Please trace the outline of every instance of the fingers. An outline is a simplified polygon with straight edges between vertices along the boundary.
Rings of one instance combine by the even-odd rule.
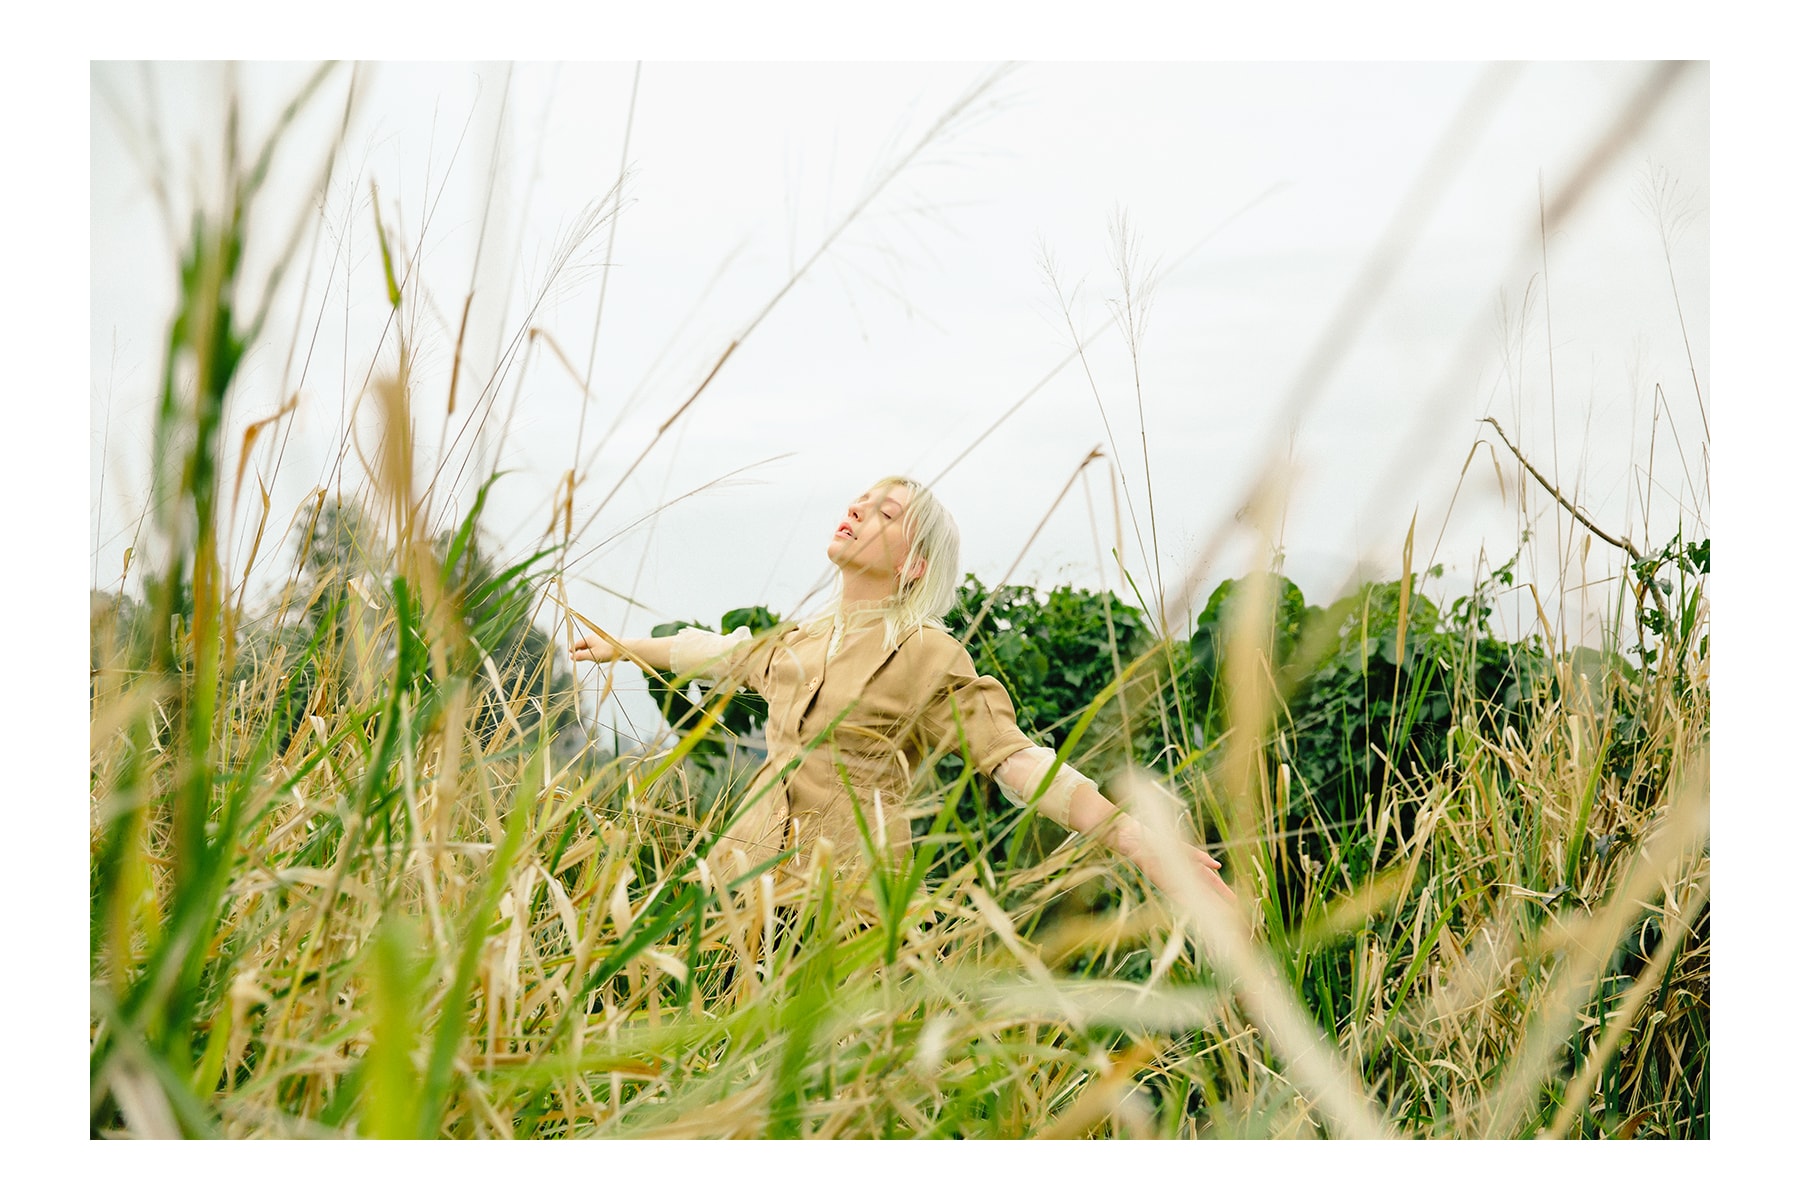
[[[1235,903],[1236,896],[1218,873],[1223,865],[1219,860],[1197,848],[1191,848],[1195,857],[1203,869],[1202,873],[1208,885],[1215,889],[1221,896]]]
[[[1205,883],[1222,897],[1235,905],[1237,899],[1235,894],[1222,878],[1219,871],[1223,863],[1195,847],[1189,845],[1190,860]],[[1147,868],[1146,873],[1154,884],[1165,892],[1172,892],[1176,885],[1174,880],[1167,878],[1156,868]]]
[[[571,645],[571,658],[577,662],[597,662],[610,661],[614,656],[611,646],[602,640],[591,637],[584,637]]]

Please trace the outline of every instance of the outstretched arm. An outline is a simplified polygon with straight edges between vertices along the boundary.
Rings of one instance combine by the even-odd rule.
[[[1236,899],[1219,874],[1220,862],[1197,847],[1182,842],[1177,854],[1155,854],[1148,831],[1137,818],[1120,810],[1104,796],[1089,779],[1066,765],[1058,769],[1039,799],[1038,812],[1072,830],[1094,836],[1117,853],[1135,863],[1160,890],[1171,891],[1170,870],[1192,870],[1226,899]],[[1015,752],[994,770],[994,778],[1012,801],[1024,804],[1037,790],[1054,762],[1054,753],[1041,746]]]
[[[726,636],[689,627],[671,636],[643,638],[616,638],[597,629],[571,644],[571,656],[576,661],[606,662],[618,659],[629,660],[646,669],[686,676],[696,674],[729,655],[749,641],[749,631],[742,628]]]
[[[603,633],[595,632],[581,637],[571,646],[571,658],[577,662],[589,661],[599,663],[624,659],[661,672],[670,670],[669,649],[674,637],[664,637],[616,639]]]

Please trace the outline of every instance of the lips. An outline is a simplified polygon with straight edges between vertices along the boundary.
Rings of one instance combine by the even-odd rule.
[[[856,536],[848,522],[840,524],[837,528],[836,535],[841,536],[848,537],[854,540]]]

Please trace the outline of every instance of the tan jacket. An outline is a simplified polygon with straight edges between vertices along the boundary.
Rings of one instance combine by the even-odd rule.
[[[741,850],[752,867],[791,847],[799,851],[788,869],[806,873],[823,842],[829,842],[831,862],[840,870],[853,870],[864,863],[864,843],[855,814],[860,806],[870,838],[891,853],[905,847],[910,837],[908,805],[917,782],[930,786],[932,764],[944,753],[957,753],[986,774],[1016,752],[1034,745],[1018,728],[1011,700],[997,678],[979,675],[957,639],[942,629],[917,628],[890,651],[885,644],[885,626],[880,609],[852,606],[845,613],[841,644],[828,655],[834,631],[831,615],[799,625],[784,625],[738,647],[705,675],[752,688],[768,701],[768,759],[742,795],[738,812],[707,861],[722,883],[740,874],[732,850]]]

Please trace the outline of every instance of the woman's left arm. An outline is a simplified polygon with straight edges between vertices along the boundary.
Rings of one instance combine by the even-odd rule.
[[[996,768],[992,775],[1010,799],[1021,805],[1040,791],[1038,811],[1066,828],[1096,837],[1100,842],[1136,864],[1159,889],[1170,892],[1173,881],[1168,875],[1171,870],[1190,870],[1227,899],[1236,899],[1219,874],[1220,862],[1193,845],[1181,841],[1177,854],[1158,854],[1150,844],[1148,831],[1136,817],[1120,810],[1100,792],[1093,782],[1066,764],[1057,769],[1048,786],[1043,786],[1044,777],[1054,763],[1053,751],[1035,746],[1015,752]]]
[[[1139,866],[1155,885],[1166,892],[1171,891],[1171,872],[1194,870],[1218,893],[1236,900],[1218,874],[1219,862],[1196,847],[1179,841],[1174,852],[1152,844],[1151,834],[1136,817],[1119,810],[1083,775],[1065,763],[1051,774],[1055,752],[1033,743],[1017,726],[1015,711],[1003,685],[992,676],[978,675],[966,650],[944,635],[950,651],[939,675],[945,681],[921,713],[930,744],[956,746],[978,771],[989,772],[1012,803],[1023,806],[1036,796],[1039,813],[1074,831],[1092,835]]]

